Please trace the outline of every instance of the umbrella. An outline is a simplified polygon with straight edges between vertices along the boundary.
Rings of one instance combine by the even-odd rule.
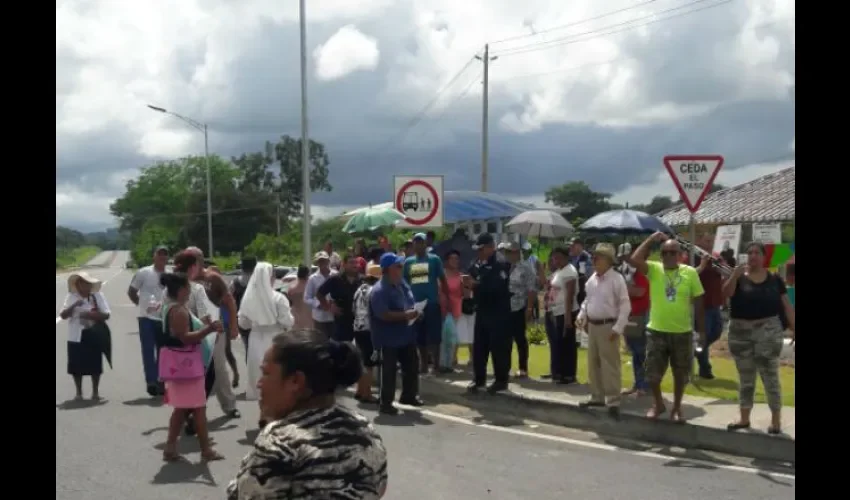
[[[578,228],[582,231],[590,233],[629,234],[649,234],[660,231],[669,234],[675,234],[673,230],[662,222],[656,217],[640,211],[622,209],[603,212],[596,215],[587,220]]]
[[[531,210],[519,214],[505,225],[512,232],[528,237],[532,236],[550,238],[557,238],[564,237],[572,233],[574,230],[573,226],[561,215],[551,210]]]
[[[346,233],[360,233],[373,231],[381,227],[389,226],[393,226],[400,221],[405,219],[405,215],[391,207],[381,206],[377,206],[357,211],[346,223],[342,230]]]

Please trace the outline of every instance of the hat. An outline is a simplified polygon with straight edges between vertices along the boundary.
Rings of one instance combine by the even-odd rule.
[[[374,264],[369,264],[366,269],[365,275],[369,277],[380,279],[382,276],[382,270],[380,265]]]
[[[323,251],[318,251],[320,252],[315,253],[313,259],[313,263],[323,260],[330,260],[330,258],[327,252]]]
[[[512,242],[506,242],[501,244],[505,252],[513,252],[518,251],[520,250],[520,246],[518,243]]]
[[[632,248],[631,244],[626,242],[620,245],[619,246],[617,252],[617,257],[621,257],[630,255],[632,252]]]
[[[483,233],[478,236],[474,245],[473,244],[473,249],[477,250],[483,247],[488,245],[492,245],[495,243],[494,239],[492,235],[488,233]]]
[[[102,284],[100,280],[93,277],[84,271],[72,272],[68,279],[68,293],[76,293],[77,291],[76,285],[78,280],[82,280],[92,285],[92,292],[95,293],[100,291]]]
[[[163,245],[159,245],[155,247],[154,254],[161,253],[159,252],[164,252],[167,254],[169,253],[169,249],[167,246]]]
[[[532,250],[532,246],[530,242],[526,241],[522,244],[522,250],[527,251],[528,251]]]
[[[583,241],[582,239],[578,237],[575,237],[571,239],[570,238],[569,243],[570,245],[577,244],[582,244],[583,246]]]
[[[417,233],[412,237],[412,241],[418,241],[416,240],[423,241],[427,241],[427,235],[424,233],[419,232],[421,233]]]
[[[598,256],[606,257],[612,262],[616,260],[615,250],[612,244],[606,243],[599,243],[594,247],[593,251],[593,255]]]
[[[504,242],[499,242],[497,246],[497,250],[502,250],[506,248],[506,243]]]
[[[397,255],[391,252],[389,252],[382,255],[379,262],[380,266],[382,270],[386,269],[395,265],[400,265],[404,263],[405,258]]]

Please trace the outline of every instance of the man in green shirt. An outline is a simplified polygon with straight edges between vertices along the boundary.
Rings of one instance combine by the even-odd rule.
[[[704,314],[702,298],[704,291],[697,272],[693,267],[680,263],[681,249],[678,242],[662,232],[657,232],[644,241],[633,256],[633,264],[638,272],[646,276],[650,284],[650,309],[647,327],[647,355],[645,364],[646,378],[654,398],[654,404],[647,414],[648,418],[655,419],[666,411],[661,389],[661,383],[669,363],[674,379],[674,400],[670,415],[671,421],[684,422],[681,410],[682,399],[690,372],[693,354],[693,327],[695,323],[701,342],[704,335]],[[661,262],[647,261],[648,254],[654,242],[661,242]]]

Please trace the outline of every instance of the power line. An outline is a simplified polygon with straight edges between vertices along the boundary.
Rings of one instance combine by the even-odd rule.
[[[701,7],[688,10],[661,18],[652,19],[661,14],[669,13],[693,6],[697,4],[713,0],[694,0],[685,5],[664,10],[645,16],[614,24],[601,28],[549,41],[530,44],[506,50],[497,55],[504,57],[566,45],[588,41],[597,38],[629,31],[638,28],[681,17],[722,6],[734,0],[721,0],[715,3]],[[644,19],[651,19],[646,22],[633,24]]]
[[[438,123],[443,118],[454,103],[462,101],[469,93],[470,91],[479,80],[484,72],[482,68],[476,75],[466,86],[462,92],[456,95],[445,105],[440,113],[431,123]],[[429,135],[426,131],[418,136],[420,139]]]
[[[646,0],[638,4],[603,13],[583,20],[557,26],[529,34],[518,35],[490,42],[488,42],[492,45],[530,37],[535,37],[544,34],[572,27],[608,17],[631,10],[656,2],[658,0]]]

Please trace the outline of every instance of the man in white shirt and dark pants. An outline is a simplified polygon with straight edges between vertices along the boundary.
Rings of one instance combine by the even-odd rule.
[[[139,335],[144,373],[148,395],[153,396],[164,394],[164,390],[159,384],[158,366],[157,362],[158,354],[157,338],[162,328],[160,313],[163,291],[160,281],[160,275],[164,272],[169,256],[167,246],[158,246],[154,251],[152,265],[141,268],[132,279],[128,291],[128,297],[139,309],[138,315]]]
[[[582,303],[577,322],[588,333],[588,366],[591,395],[590,400],[579,404],[583,408],[608,406],[609,414],[617,420],[620,416],[619,408],[622,386],[620,352],[620,339],[627,325],[631,309],[628,290],[624,277],[613,268],[615,261],[615,249],[611,244],[599,243],[592,253],[592,261],[595,272],[586,282],[586,297]]]
[[[330,309],[329,303],[322,304],[316,296],[321,285],[331,276],[338,272],[331,268],[331,259],[326,251],[319,251],[314,256],[314,262],[319,269],[309,277],[305,286],[304,297],[304,302],[310,306],[312,311],[311,315],[314,322],[315,329],[325,334],[328,338],[332,338],[334,331],[334,316]]]

